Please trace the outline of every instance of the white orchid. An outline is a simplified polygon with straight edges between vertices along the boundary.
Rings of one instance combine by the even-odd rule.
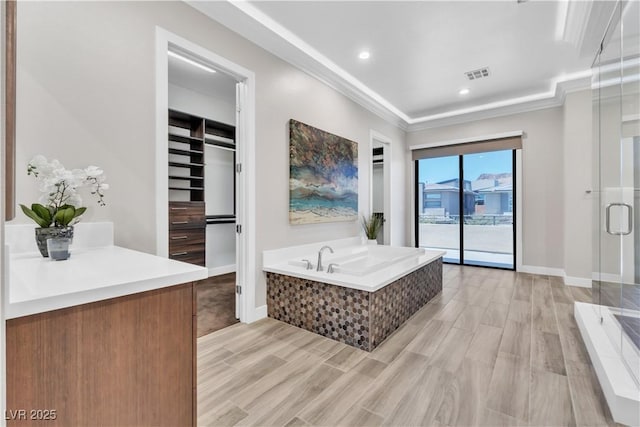
[[[75,224],[87,208],[81,207],[82,201],[78,193],[78,188],[89,187],[91,194],[96,195],[99,206],[105,206],[104,197],[104,192],[109,188],[103,170],[96,166],[91,165],[84,169],[78,169],[68,170],[56,159],[49,161],[43,155],[37,155],[28,163],[27,174],[32,175],[39,181],[39,190],[43,193],[40,199],[41,205],[33,204],[31,209],[21,204],[23,212],[42,227],[47,227],[53,224],[57,226],[66,226]]]

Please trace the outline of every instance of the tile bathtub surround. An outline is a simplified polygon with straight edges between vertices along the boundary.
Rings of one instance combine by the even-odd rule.
[[[372,293],[371,314],[371,351],[375,348],[423,306],[442,291],[442,259],[440,258],[377,291]]]
[[[364,350],[369,350],[370,335],[369,326],[370,293],[365,291],[357,290],[274,273],[267,273],[267,296],[268,316],[281,321]]]
[[[368,292],[275,273],[267,273],[267,294],[268,316],[363,350],[372,351],[409,318],[442,290],[442,261],[439,259],[403,277],[375,292]]]

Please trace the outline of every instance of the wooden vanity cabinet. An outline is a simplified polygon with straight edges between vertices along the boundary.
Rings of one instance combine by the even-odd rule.
[[[7,382],[7,423],[11,426],[45,425],[50,426],[196,426],[196,329],[195,292],[192,282],[169,287],[53,311],[6,320]]]

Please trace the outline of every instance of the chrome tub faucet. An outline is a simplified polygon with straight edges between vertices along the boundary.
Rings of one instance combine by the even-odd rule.
[[[324,245],[319,251],[318,254],[318,258],[317,267],[316,271],[321,272],[319,271],[323,271],[322,260],[322,254],[325,249],[327,249],[332,253],[334,253],[334,250],[329,246]]]

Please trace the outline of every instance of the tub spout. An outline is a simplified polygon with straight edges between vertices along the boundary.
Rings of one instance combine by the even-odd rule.
[[[334,253],[334,250],[329,246],[324,245],[319,251],[318,254],[317,270],[318,272],[323,271],[322,260],[322,254],[325,249],[327,249],[332,253]]]

